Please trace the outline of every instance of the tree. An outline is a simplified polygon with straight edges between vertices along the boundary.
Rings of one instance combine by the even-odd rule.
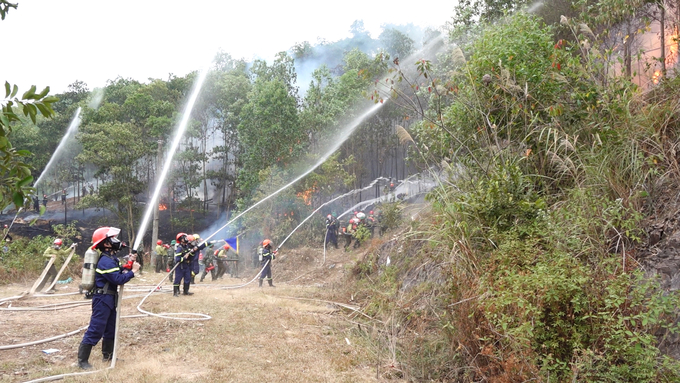
[[[414,40],[396,29],[388,28],[383,30],[379,38],[385,50],[392,56],[400,58],[405,58],[413,52],[415,44]]]
[[[81,200],[79,208],[92,207],[98,207],[105,208],[115,213],[126,229],[131,242],[134,241],[135,223],[139,221],[140,212],[137,206],[136,195],[144,191],[145,184],[142,180],[138,163],[148,152],[147,147],[143,141],[138,139],[138,128],[130,123],[112,122],[83,124],[78,137],[83,146],[83,150],[76,159],[82,163],[90,163],[98,168],[97,176],[107,182],[99,186],[99,192],[94,195],[89,195]]]
[[[234,202],[235,182],[241,163],[242,148],[238,136],[238,127],[243,119],[242,110],[247,101],[248,93],[252,87],[245,69],[245,63],[240,60],[228,66],[229,71],[218,71],[211,74],[212,81],[207,82],[204,92],[205,97],[210,99],[209,114],[222,140],[220,144],[213,147],[211,155],[215,160],[220,162],[221,166],[216,170],[210,170],[206,171],[206,177],[210,179],[220,193],[220,210],[228,210]]]
[[[49,118],[55,115],[51,105],[59,99],[49,95],[49,86],[41,92],[36,94],[36,86],[33,86],[20,97],[17,97],[18,89],[16,85],[12,86],[5,81],[5,97],[0,102],[1,109],[0,115],[0,204],[4,207],[13,202],[17,208],[23,206],[28,194],[34,191],[29,187],[33,179],[31,172],[31,168],[26,162],[31,153],[26,150],[17,150],[9,141],[12,131],[12,124],[22,121],[19,112],[36,124],[38,114]]]
[[[286,165],[296,158],[305,146],[306,140],[298,120],[297,109],[297,100],[289,94],[289,87],[277,78],[267,82],[258,78],[249,95],[249,100],[242,110],[243,119],[238,128],[240,141],[243,147],[243,167],[239,176],[241,189],[247,193],[255,188],[258,182],[257,175],[260,171],[274,164]]]

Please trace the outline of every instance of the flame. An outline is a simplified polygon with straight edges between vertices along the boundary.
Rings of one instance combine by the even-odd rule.
[[[312,201],[312,193],[314,192],[313,188],[311,189],[309,189],[302,192],[297,193],[297,196],[303,199],[305,205],[311,205]]]
[[[167,204],[163,203],[160,203],[158,207],[159,210],[167,210],[168,208]]]
[[[661,70],[656,70],[653,75],[652,78],[652,80],[654,84],[658,84],[662,75]]]

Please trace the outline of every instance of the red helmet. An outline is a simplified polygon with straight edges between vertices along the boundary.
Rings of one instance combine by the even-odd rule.
[[[263,247],[266,247],[271,245],[271,240],[267,239],[264,239],[262,243]]]
[[[331,219],[332,218],[331,214],[328,214],[327,217],[327,219]]]
[[[231,247],[227,244],[226,243],[223,247],[224,250],[229,250],[230,248]]]
[[[58,238],[54,240],[53,244],[57,246],[61,246],[63,243],[62,239]]]
[[[158,239],[160,240],[157,240],[157,245],[162,245],[162,240]]]
[[[373,213],[375,212],[371,210],[369,213],[371,215],[375,214]]]
[[[186,238],[188,242],[191,242],[195,240],[194,236],[192,235],[188,235]]]
[[[112,227],[101,227],[96,230],[93,234],[92,241],[92,249],[94,249],[104,240],[111,237],[116,237],[120,233],[120,229]]]
[[[182,233],[178,233],[176,237],[177,242],[180,242],[182,237],[186,237],[187,235],[186,233],[180,232]]]
[[[170,245],[166,244],[164,245],[163,245],[165,249],[169,249],[170,247]]]

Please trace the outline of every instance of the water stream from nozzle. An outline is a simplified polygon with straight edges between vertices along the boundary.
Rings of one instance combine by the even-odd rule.
[[[377,111],[385,103],[377,103],[360,116],[358,117],[349,124],[327,152],[312,166],[305,172],[287,184],[262,199],[247,209],[237,215],[212,234],[203,240],[204,243],[242,216],[259,205],[286,189],[309,174],[326,161],[350,136],[363,120],[367,118]],[[388,98],[384,100],[387,102]]]
[[[74,135],[81,122],[80,115],[81,111],[81,107],[78,107],[73,117],[65,135],[62,138],[60,142],[55,151],[42,172],[38,179],[34,184],[34,189],[38,186],[48,172],[51,166],[58,157],[61,152],[66,145],[67,140]]]
[[[143,219],[136,236],[132,249],[137,249],[141,242],[149,221],[153,212],[153,209],[157,208],[158,198],[171,164],[180,142],[185,132],[194,106],[208,73],[208,69],[204,68],[200,73],[194,85],[192,92],[184,110],[182,118],[179,124],[171,145],[170,151],[171,155],[166,160],[160,175],[158,179],[151,199],[148,203]]]

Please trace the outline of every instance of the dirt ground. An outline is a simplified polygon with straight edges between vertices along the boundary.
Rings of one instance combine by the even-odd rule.
[[[358,313],[328,301],[334,297],[339,304],[351,305],[355,303],[342,298],[342,283],[359,251],[347,252],[330,249],[324,262],[322,249],[283,250],[273,265],[274,287],[257,288],[257,282],[241,288],[226,289],[252,280],[257,271],[251,268],[242,272],[239,279],[226,276],[222,280],[198,283],[192,287],[193,296],[172,297],[172,284],[166,280],[161,291],[150,296],[142,306],[144,310],[156,313],[201,313],[211,316],[210,320],[190,321],[145,316],[121,319],[118,354],[119,358],[115,368],[80,377],[68,377],[63,381],[82,382],[96,381],[127,382],[371,382],[378,380],[382,363],[368,335],[355,320]],[[48,307],[46,311],[7,311],[8,308],[31,307],[70,302],[86,302],[81,294],[26,298],[0,303],[0,346],[19,344],[64,334],[88,325],[91,308],[89,304],[60,310]],[[42,377],[81,371],[75,366],[77,349],[85,331],[80,331],[74,335],[37,345],[0,351],[0,382],[23,382]],[[167,274],[146,271],[126,285],[121,316],[141,314],[135,309],[145,294]],[[0,298],[13,296],[30,289],[30,285],[13,284],[0,287]],[[109,365],[101,362],[101,350],[98,344],[93,350],[90,362],[99,370]],[[80,280],[64,285],[58,285],[58,294],[77,292]],[[43,351],[49,349],[59,350],[49,354]]]

